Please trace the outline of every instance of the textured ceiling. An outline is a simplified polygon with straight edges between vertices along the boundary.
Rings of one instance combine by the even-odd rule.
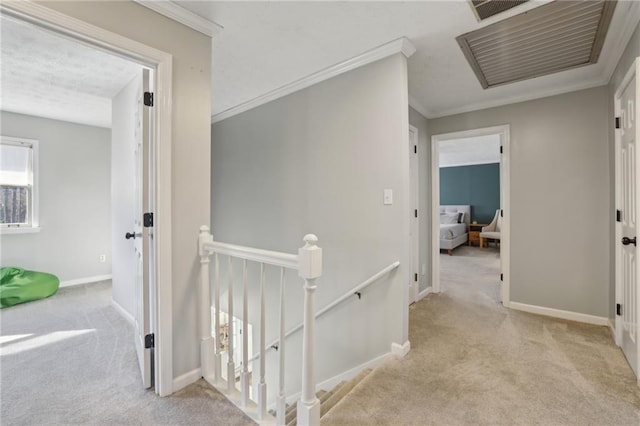
[[[486,136],[439,141],[439,163],[440,167],[448,167],[480,164],[499,163],[500,159],[499,149],[500,145],[500,135],[488,135]]]
[[[140,65],[71,40],[26,23],[3,16],[0,20],[1,75],[0,86],[1,92],[0,109],[8,111],[60,120],[105,127],[111,127],[111,98],[143,69]]]
[[[216,114],[253,99],[270,91],[403,36],[411,40],[418,50],[408,61],[409,93],[423,114],[434,117],[529,99],[605,84],[617,59],[614,46],[625,44],[620,39],[627,21],[638,21],[638,15],[629,13],[632,2],[620,1],[616,9],[600,59],[597,64],[485,90],[480,85],[455,40],[457,36],[544,4],[548,0],[533,0],[479,23],[475,17],[469,2],[465,0],[410,2],[226,2],[180,1],[181,6],[225,27],[213,42],[212,83],[212,112]]]

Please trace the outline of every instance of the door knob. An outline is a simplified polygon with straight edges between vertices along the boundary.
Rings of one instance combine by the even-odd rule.
[[[631,239],[627,237],[623,237],[622,240],[622,244],[625,245],[634,244],[632,245],[636,246],[636,237],[634,237]]]
[[[125,237],[127,240],[130,239],[135,239],[136,237],[135,233],[131,233],[127,232],[125,236]]]

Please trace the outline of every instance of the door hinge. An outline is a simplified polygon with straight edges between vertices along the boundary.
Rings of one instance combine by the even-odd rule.
[[[621,210],[617,209],[616,212],[616,222],[622,222],[622,214]]]
[[[149,212],[148,213],[144,213],[143,218],[143,226],[148,228],[149,227],[153,227],[154,222],[153,221],[153,213]]]
[[[615,117],[615,127],[616,129],[620,129],[621,127],[621,121],[620,117]]]
[[[500,281],[503,281],[503,273],[501,273],[500,276]]]
[[[155,333],[153,333],[145,335],[145,349],[153,348],[155,347],[154,334]]]
[[[416,272],[414,275],[414,281],[417,282],[418,280],[418,275]]]
[[[144,92],[144,105],[146,106],[153,107],[154,105],[154,96],[153,92]]]
[[[416,209],[415,208],[414,213],[415,218],[419,217],[418,216],[418,210]]]
[[[619,304],[616,304],[616,314],[617,316],[621,316],[622,314],[622,308],[621,304],[617,303]]]
[[[500,154],[503,154],[503,146],[500,146]]]
[[[414,145],[414,153],[417,154],[417,145]]]

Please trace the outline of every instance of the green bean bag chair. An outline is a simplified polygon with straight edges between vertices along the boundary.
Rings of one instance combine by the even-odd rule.
[[[56,293],[59,287],[59,279],[54,275],[42,272],[30,271],[15,267],[4,267],[0,269],[0,308],[3,308],[48,297]]]

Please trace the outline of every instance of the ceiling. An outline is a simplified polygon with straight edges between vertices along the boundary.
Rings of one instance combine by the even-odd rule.
[[[0,46],[1,73],[0,88],[2,95],[0,102],[0,109],[7,111],[66,121],[103,127],[111,127],[111,99],[133,78],[141,71],[142,66],[18,20],[2,15],[0,22],[1,41]]]
[[[412,106],[429,118],[521,101],[606,84],[621,53],[638,21],[638,8],[630,1],[619,0],[598,64],[483,90],[456,42],[457,36],[545,4],[549,0],[533,0],[479,23],[469,2],[465,0],[444,1],[338,2],[227,2],[179,1],[180,6],[225,28],[213,40],[212,87],[212,111],[214,115],[249,101],[278,88],[401,37],[407,37],[418,50],[408,60],[409,92]]]
[[[439,163],[440,167],[449,167],[496,163],[500,163],[500,135],[490,135],[458,139],[444,140],[439,142]]]

